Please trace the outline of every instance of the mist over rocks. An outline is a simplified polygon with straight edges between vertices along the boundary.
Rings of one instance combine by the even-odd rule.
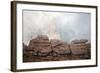
[[[91,13],[85,13],[69,12],[61,12],[57,11],[59,12],[45,11],[36,11],[24,10],[23,13],[23,28],[24,28],[22,32],[23,32],[23,42],[27,45],[29,44],[30,40],[34,38],[39,35],[43,34],[44,35],[48,35],[49,38],[52,38],[50,34],[51,33],[54,33],[55,30],[57,34],[58,32],[60,36],[60,38],[64,41],[65,41],[69,42],[75,39],[88,39],[88,41],[91,41]],[[55,37],[54,34],[53,35],[53,37]]]

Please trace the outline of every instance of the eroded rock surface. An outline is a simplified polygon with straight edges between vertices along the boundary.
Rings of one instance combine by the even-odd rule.
[[[90,48],[91,45],[88,41],[87,39],[74,40],[70,43],[69,44],[65,42],[63,42],[60,40],[54,39],[50,40],[47,36],[43,35],[40,35],[35,38],[31,40],[30,41],[28,46],[24,44],[23,43],[24,56],[23,61],[26,62],[32,62],[30,61],[34,62],[37,61],[35,62],[40,61],[54,61],[69,60],[82,59],[86,59],[90,58],[90,50],[91,46]]]

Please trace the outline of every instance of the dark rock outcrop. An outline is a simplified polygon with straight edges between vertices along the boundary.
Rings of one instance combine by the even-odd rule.
[[[28,46],[23,43],[23,49],[26,50],[28,49]]]
[[[32,56],[32,51],[30,51],[30,50],[27,45],[26,46],[23,42],[23,54],[25,57],[29,57]]]

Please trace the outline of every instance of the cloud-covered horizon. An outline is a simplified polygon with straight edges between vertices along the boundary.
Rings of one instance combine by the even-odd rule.
[[[54,38],[54,36],[55,38],[54,33],[59,35],[56,36],[59,36],[61,39],[62,40],[66,42],[69,42],[74,39],[88,39],[90,42],[91,36],[90,37],[91,33],[91,14],[87,13],[80,13],[64,12],[55,12],[39,11],[23,11],[23,42],[26,44],[28,44],[31,39],[36,37],[38,35],[46,35],[50,38]]]

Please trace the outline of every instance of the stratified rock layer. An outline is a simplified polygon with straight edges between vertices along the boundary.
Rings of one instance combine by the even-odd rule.
[[[23,62],[33,62],[48,61],[55,61],[70,60],[85,59],[89,59],[90,57],[90,52],[91,54],[90,49],[91,47],[89,46],[91,46],[89,42],[88,44],[88,40],[84,39],[76,40],[74,40],[69,44],[65,42],[63,42],[60,40],[55,39],[49,40],[50,39],[46,36],[44,35],[40,35],[35,38],[31,40],[30,41],[28,46],[27,47],[24,43],[23,46],[23,54],[24,52],[23,57]]]

